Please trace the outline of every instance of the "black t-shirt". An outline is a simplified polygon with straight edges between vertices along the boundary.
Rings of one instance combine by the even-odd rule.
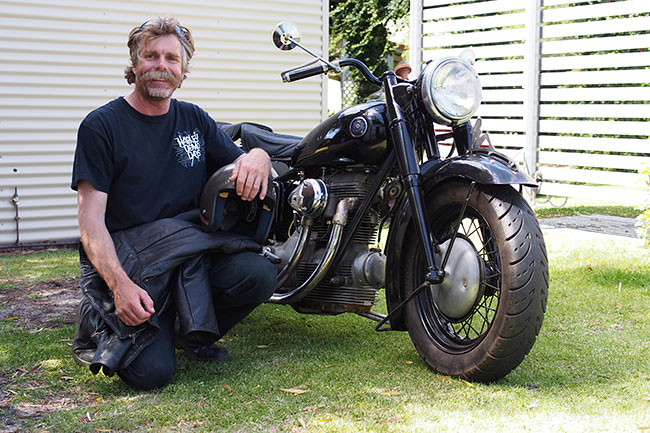
[[[76,191],[79,180],[87,180],[97,189],[108,194],[105,222],[109,232],[118,231],[163,218],[170,217],[198,207],[201,192],[210,174],[220,167],[234,161],[242,152],[218,126],[208,114],[196,105],[172,99],[169,110],[166,114],[158,116],[146,116],[131,107],[125,99],[121,97],[93,111],[84,119],[79,128],[73,170],[71,187]]]

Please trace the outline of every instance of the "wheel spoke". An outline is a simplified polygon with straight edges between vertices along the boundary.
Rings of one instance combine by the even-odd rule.
[[[475,338],[481,335],[472,325],[474,320],[474,317],[471,317],[469,320],[469,326],[472,331],[474,331],[475,337]],[[469,338],[469,335],[468,336]]]
[[[492,284],[486,282],[485,284],[486,288],[489,288],[494,290],[495,291],[499,290],[498,289],[498,286],[496,286]]]
[[[487,257],[491,257],[493,256],[498,252],[495,250],[487,250],[488,247],[494,244],[494,240],[493,236],[489,235],[487,239],[484,240],[478,252],[483,255]]]
[[[464,220],[462,226],[464,234],[469,238],[470,238],[475,234],[477,234],[480,238],[480,226],[478,226],[476,221],[477,220],[473,219],[468,223],[464,222],[467,220]],[[469,228],[466,227],[466,224],[468,224]]]
[[[463,321],[459,329],[455,330],[455,333],[458,338],[464,338],[463,335],[467,335],[467,332],[466,327],[467,323]]]
[[[498,296],[495,294],[494,296],[490,296],[489,299],[490,299],[489,304],[490,305],[486,305],[486,307],[488,310],[493,312],[496,313],[496,307],[492,309],[492,305],[494,301],[497,301],[497,307],[498,305]]]

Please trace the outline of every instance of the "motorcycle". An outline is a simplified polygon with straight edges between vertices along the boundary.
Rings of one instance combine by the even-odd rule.
[[[378,322],[376,331],[407,331],[419,355],[435,372],[486,383],[502,378],[520,364],[531,349],[540,330],[546,308],[549,280],[545,243],[536,217],[521,193],[524,187],[536,187],[535,181],[506,156],[494,150],[480,128],[480,119],[472,126],[470,120],[482,98],[479,78],[466,54],[429,62],[416,80],[400,79],[391,70],[378,78],[359,60],[349,58],[329,62],[300,44],[300,31],[292,23],[281,23],[271,32],[274,45],[283,52],[299,47],[314,57],[313,61],[280,73],[286,83],[350,67],[358,69],[365,79],[383,89],[386,98],[349,107],[328,118],[302,138],[273,132],[267,126],[245,123],[230,129],[232,139],[240,139],[243,148],[262,147],[270,154],[273,166],[272,192],[275,199],[274,209],[263,237],[265,255],[278,267],[278,285],[268,302],[289,305],[302,314],[326,314],[355,313]],[[388,314],[382,315],[371,310],[384,287]],[[451,154],[442,158],[440,141],[453,139]],[[447,126],[451,132],[437,133],[434,124]]]

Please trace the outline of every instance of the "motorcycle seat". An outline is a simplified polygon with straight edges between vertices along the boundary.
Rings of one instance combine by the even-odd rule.
[[[260,148],[266,151],[273,160],[289,162],[297,145],[302,139],[302,137],[293,135],[276,133],[268,126],[250,122],[244,122],[233,124],[222,122],[217,122],[218,126],[222,128],[233,141],[240,140],[242,148],[247,151],[256,148]]]

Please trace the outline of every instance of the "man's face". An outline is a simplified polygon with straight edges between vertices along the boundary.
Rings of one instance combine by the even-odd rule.
[[[154,101],[169,99],[182,82],[184,74],[182,56],[182,47],[178,38],[173,35],[164,35],[147,42],[140,52],[136,64],[132,67],[136,78],[135,83],[136,89],[146,99]]]

